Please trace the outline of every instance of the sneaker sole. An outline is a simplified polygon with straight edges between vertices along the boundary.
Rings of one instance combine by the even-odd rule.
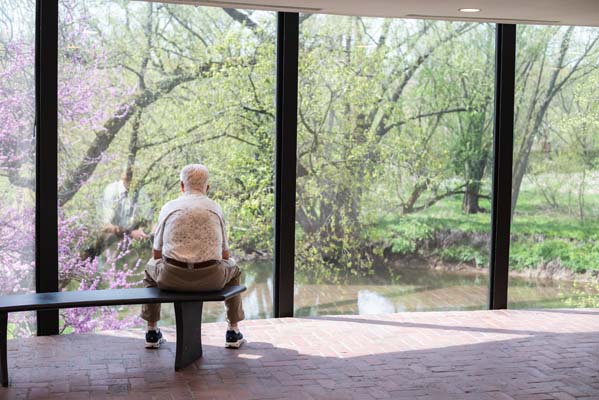
[[[245,343],[246,343],[246,339],[245,338],[235,342],[226,342],[225,344],[225,348],[238,349]]]
[[[146,342],[145,347],[147,349],[156,349],[160,348],[161,344],[165,343],[166,341],[166,339],[162,338],[157,342]]]

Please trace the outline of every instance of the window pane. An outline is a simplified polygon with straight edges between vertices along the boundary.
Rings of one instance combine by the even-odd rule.
[[[485,308],[487,303],[487,272],[490,229],[490,209],[494,67],[494,25],[312,15],[300,25],[300,86],[297,203],[297,246],[296,315],[351,313],[379,313],[409,310],[471,309]]]
[[[597,90],[599,83],[599,28],[539,26],[519,26],[517,41],[514,166],[512,199],[513,217],[510,257],[510,270],[509,307],[514,308],[539,307],[599,307],[597,276],[599,272],[599,251],[597,231],[599,220],[599,113]]]
[[[271,316],[271,259],[273,243],[273,164],[276,13],[141,2],[86,1],[60,2],[59,85],[59,190],[61,257],[60,281],[63,291],[140,286],[144,267],[151,255],[152,233],[162,204],[180,195],[179,172],[185,164],[201,162],[211,171],[211,195],[224,209],[233,254],[240,262],[248,289],[244,297],[247,317],[252,318]],[[108,311],[78,310],[61,312],[65,329],[79,331],[138,322],[139,306]],[[224,320],[223,304],[205,305],[206,320]],[[174,323],[172,308],[165,304],[163,314],[164,324]]]
[[[35,1],[9,1],[0,2],[0,205],[0,294],[35,292],[35,142],[34,133],[35,109]],[[35,318],[33,313],[11,313],[9,319],[9,336],[20,336],[35,334]]]

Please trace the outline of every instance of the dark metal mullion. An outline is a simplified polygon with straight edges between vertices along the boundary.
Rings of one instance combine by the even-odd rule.
[[[498,24],[496,28],[496,70],[495,95],[494,154],[492,210],[492,228],[490,258],[489,297],[489,309],[507,309],[508,295],[509,253],[510,239],[511,211],[512,175],[514,111],[515,71],[516,43],[516,25],[506,24]]]
[[[58,291],[58,221],[57,198],[57,104],[58,0],[36,0],[36,56],[35,61],[36,95],[36,207],[35,257],[36,293],[53,292]],[[37,311],[37,335],[59,334],[59,310]]]
[[[275,177],[275,240],[273,302],[273,312],[275,317],[292,317],[294,309],[294,272],[295,250],[295,218],[297,139],[297,102],[298,78],[299,13],[278,12],[277,46],[276,119],[276,154]]]

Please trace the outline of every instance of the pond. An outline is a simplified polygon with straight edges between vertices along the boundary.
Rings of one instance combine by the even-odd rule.
[[[421,268],[403,268],[396,271],[393,278],[379,275],[357,278],[343,284],[305,284],[306,279],[300,274],[296,274],[296,283],[294,296],[295,308],[295,317],[338,314],[372,314],[414,311],[469,310],[483,309],[487,307],[488,284],[487,273],[450,272]],[[526,279],[519,277],[510,277],[510,308],[541,308],[572,307],[563,300],[576,296],[576,286],[573,282]],[[272,261],[253,261],[240,263],[244,272],[243,282],[248,288],[243,298],[246,318],[251,319],[272,318]],[[225,321],[224,306],[219,303],[205,304],[204,322]],[[163,325],[174,325],[174,313],[171,305],[165,305],[163,313]]]

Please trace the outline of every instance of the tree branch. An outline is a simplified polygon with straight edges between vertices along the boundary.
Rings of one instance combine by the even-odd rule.
[[[228,14],[231,18],[254,31],[258,30],[258,26],[250,17],[250,16],[235,9],[229,8],[224,8],[223,11]]]
[[[439,116],[450,113],[463,112],[470,111],[470,109],[461,107],[461,108],[450,109],[433,112],[424,113],[411,117],[407,119],[387,126],[376,132],[378,136],[382,136],[389,132],[392,129],[403,125],[410,121],[429,117],[434,116]]]
[[[220,134],[218,135],[212,136],[199,141],[195,140],[190,142],[185,142],[175,146],[171,148],[167,151],[152,161],[152,162],[141,178],[138,181],[134,194],[135,200],[139,195],[141,188],[145,186],[149,175],[158,164],[168,155],[177,150],[179,150],[185,147],[196,145],[199,143],[203,143],[220,138],[226,136],[226,134]]]
[[[301,14],[299,18],[299,25],[300,25],[308,19],[313,16],[313,14],[303,13],[305,14]]]
[[[272,113],[266,110],[260,109],[256,109],[242,104],[241,106],[244,110],[268,116],[274,119],[275,117]]]
[[[205,47],[209,47],[208,43],[206,41],[203,37],[203,36],[198,33],[194,30],[185,22],[180,19],[170,8],[171,7],[166,7],[166,9],[169,15],[173,18],[186,30],[199,40],[200,40]]]
[[[181,84],[195,80],[204,73],[209,72],[213,64],[209,63],[198,68],[197,72],[190,74],[183,74],[173,77],[167,78],[158,83],[157,88],[153,90],[146,89],[137,94],[131,102],[124,103],[119,106],[115,115],[105,122],[102,129],[94,133],[95,137],[88,149],[84,157],[75,170],[70,175],[59,190],[59,205],[62,206],[72,199],[73,197],[91,176],[99,163],[103,154],[107,149],[117,134],[136,112],[152,104],[165,95],[169,93]]]
[[[432,198],[427,200],[423,205],[416,207],[412,207],[408,210],[404,210],[405,213],[411,213],[421,211],[432,206],[437,202],[447,197],[460,194],[465,194],[465,190],[461,190],[466,186],[462,185],[454,190],[447,191]],[[490,196],[481,194],[477,194],[477,197],[481,198],[490,199]]]

